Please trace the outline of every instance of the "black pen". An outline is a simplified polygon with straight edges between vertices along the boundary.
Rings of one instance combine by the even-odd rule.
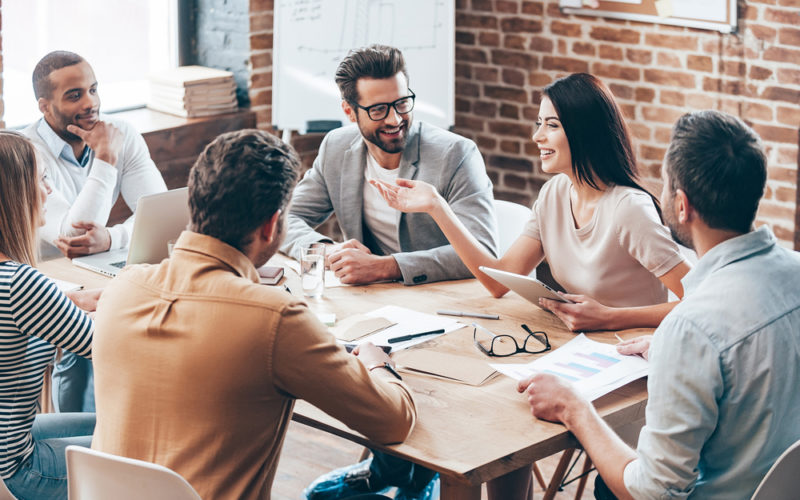
[[[415,338],[423,336],[436,334],[440,334],[445,332],[444,328],[440,328],[435,330],[424,332],[406,335],[388,339],[388,343],[396,343],[411,340]]]

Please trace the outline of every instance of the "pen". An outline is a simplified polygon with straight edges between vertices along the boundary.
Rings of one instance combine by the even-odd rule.
[[[500,315],[492,314],[488,314],[467,312],[444,310],[439,310],[436,314],[443,315],[455,316],[464,317],[469,317],[485,319],[491,319],[498,320]]]
[[[624,341],[616,332],[614,335],[619,341],[619,342],[623,342]]]
[[[409,340],[419,337],[423,336],[436,334],[440,334],[445,332],[444,328],[424,332],[406,335],[388,339],[388,343],[392,344]]]

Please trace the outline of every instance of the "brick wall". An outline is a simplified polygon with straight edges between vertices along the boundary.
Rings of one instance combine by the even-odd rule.
[[[2,1],[0,0],[0,97],[2,97],[3,80],[2,77],[3,72],[2,71],[3,66],[2,51]],[[3,119],[4,115],[4,104],[2,98],[0,98],[0,128],[5,128],[5,123]]]
[[[251,109],[256,112],[258,128],[272,129],[272,121],[271,107],[272,97],[272,58],[273,36],[273,18],[274,0],[250,0],[250,46],[251,50],[250,59],[251,72],[250,77],[250,89]]]
[[[800,117],[800,0],[739,0],[739,34],[727,35],[709,31],[589,17],[561,15],[557,0],[456,0],[456,132],[475,140],[484,154],[497,197],[530,205],[546,177],[541,173],[537,150],[530,139],[543,85],[572,72],[587,71],[602,77],[616,95],[635,137],[637,154],[644,177],[656,189],[660,188],[660,166],[672,124],[684,111],[711,108],[738,115],[762,135],[768,151],[770,169],[767,190],[759,212],[758,223],[769,223],[786,246],[795,241],[795,215],[797,203],[798,132]],[[273,0],[250,0],[251,81],[250,94],[260,127],[271,128],[272,20]],[[312,137],[295,143],[309,165],[319,140]]]
[[[247,0],[195,0],[196,31],[194,60],[190,63],[222,69],[233,72],[237,87],[237,98],[240,106],[246,106],[250,104],[248,92],[250,47],[249,5]]]

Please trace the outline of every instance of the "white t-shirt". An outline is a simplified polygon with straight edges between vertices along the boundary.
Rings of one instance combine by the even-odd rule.
[[[399,211],[390,207],[377,189],[368,182],[372,179],[382,181],[394,185],[399,173],[399,168],[390,170],[380,166],[371,154],[367,153],[367,167],[365,171],[365,178],[363,196],[363,206],[364,222],[385,255],[389,255],[400,252],[400,246],[398,236]]]
[[[661,223],[652,198],[641,190],[624,186],[609,186],[599,201],[591,221],[580,228],[576,228],[570,202],[571,180],[564,174],[554,177],[545,184],[532,208],[532,216],[526,225],[523,234],[541,241],[548,264],[556,281],[570,293],[584,294],[608,306],[617,307],[643,306],[666,302],[667,290],[658,278],[684,260],[666,227]]]

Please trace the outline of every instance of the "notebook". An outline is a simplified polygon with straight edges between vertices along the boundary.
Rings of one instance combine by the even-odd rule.
[[[189,223],[188,188],[177,189],[140,197],[137,204],[135,218],[129,248],[104,252],[72,259],[74,265],[102,274],[113,277],[126,265],[144,263],[157,263],[168,256],[168,242],[177,238]]]

